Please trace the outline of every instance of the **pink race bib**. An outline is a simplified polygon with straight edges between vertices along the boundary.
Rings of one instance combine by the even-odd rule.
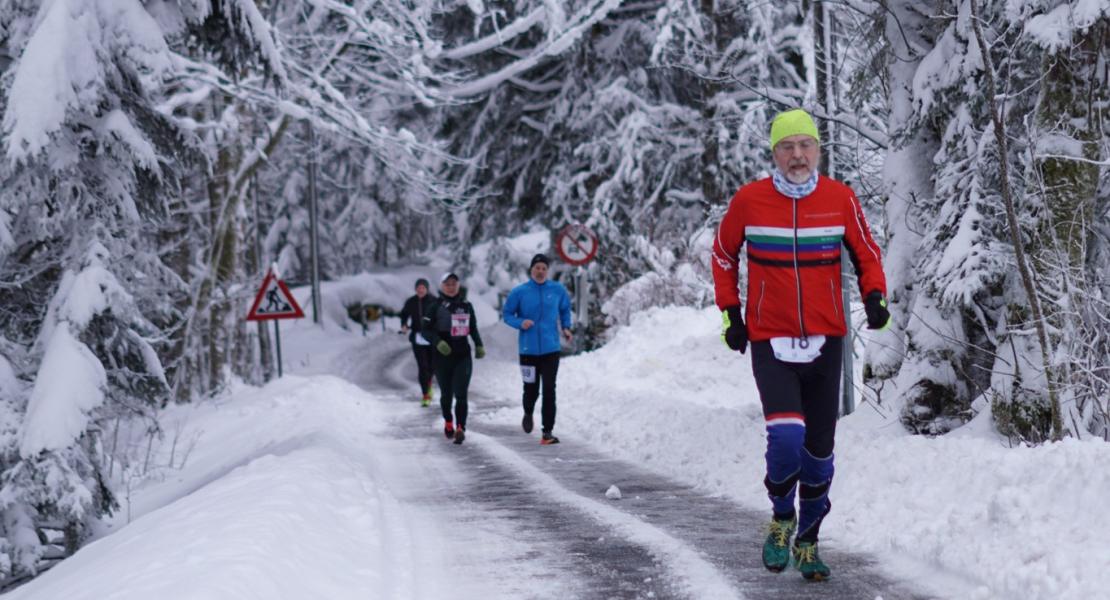
[[[465,313],[456,313],[451,315],[451,327],[450,331],[451,335],[456,337],[463,336],[467,336],[469,333],[469,314]]]

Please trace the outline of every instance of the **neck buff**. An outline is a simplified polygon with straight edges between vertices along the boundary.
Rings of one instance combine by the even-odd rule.
[[[798,184],[789,181],[785,175],[781,173],[778,169],[774,169],[772,173],[773,184],[776,190],[785,195],[796,200],[805,197],[814,191],[817,185],[818,178],[816,171],[812,172],[809,178],[805,182]]]

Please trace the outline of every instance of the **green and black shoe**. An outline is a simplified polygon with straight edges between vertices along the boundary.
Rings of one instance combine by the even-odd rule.
[[[811,581],[824,581],[831,578],[831,571],[827,565],[820,559],[817,548],[817,542],[799,541],[793,547],[792,552],[795,564],[798,569],[804,578]]]
[[[768,535],[764,543],[762,553],[764,566],[771,572],[781,572],[788,566],[790,557],[790,541],[795,531],[797,524],[796,517],[789,520],[772,519],[768,529]]]

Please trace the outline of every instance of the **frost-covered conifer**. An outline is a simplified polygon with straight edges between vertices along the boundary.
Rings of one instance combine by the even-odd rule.
[[[1008,435],[1037,441],[1055,435],[1048,382],[1059,386],[1072,433],[1105,431],[1097,397],[1101,370],[1085,357],[1101,351],[1101,337],[1086,324],[1105,322],[1104,279],[1088,251],[1098,247],[1099,183],[1106,175],[1091,158],[1106,144],[1106,129],[1086,112],[1105,97],[1101,92],[1077,94],[1083,80],[1099,91],[1099,73],[1083,71],[1103,59],[1090,41],[1107,26],[1103,10],[1086,3],[977,2],[989,55],[983,53],[974,35],[969,2],[925,6],[910,2],[891,3],[886,13],[891,116],[886,172],[888,257],[896,327],[875,337],[867,352],[873,385],[898,402],[906,425],[917,432],[941,433],[956,427],[981,410],[991,409],[997,426]],[[1012,227],[1007,223],[1001,180],[1005,160],[1022,248],[1034,266],[1033,294],[1044,309],[1044,323],[1036,323],[1029,292],[1017,270]],[[989,63],[996,72],[996,93],[1009,150],[1004,156],[997,142],[984,70]],[[1035,329],[1048,329],[1048,361],[1043,360]]]

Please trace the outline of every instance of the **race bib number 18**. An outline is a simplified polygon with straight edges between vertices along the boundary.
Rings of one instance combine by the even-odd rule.
[[[469,314],[462,313],[451,314],[451,327],[450,332],[452,336],[467,336],[469,333]]]
[[[773,338],[770,341],[775,357],[780,361],[795,363],[808,363],[820,356],[826,337],[822,335],[815,335],[802,338],[779,337]]]

